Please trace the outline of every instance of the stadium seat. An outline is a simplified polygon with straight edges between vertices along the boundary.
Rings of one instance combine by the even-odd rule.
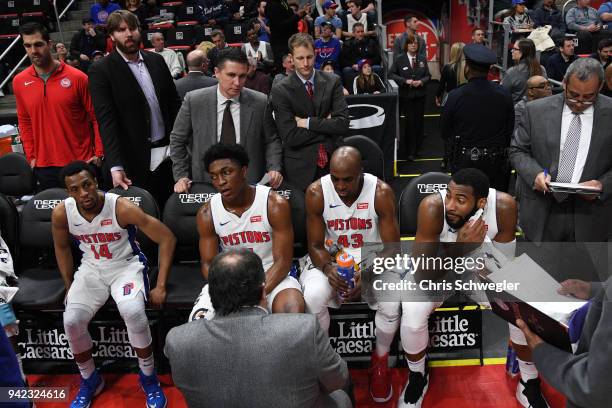
[[[172,49],[176,51],[186,51],[191,50],[195,42],[196,33],[195,26],[185,25],[183,26],[169,29],[167,32],[165,37],[166,41],[166,47]]]
[[[163,213],[163,221],[175,235],[177,239],[174,261],[166,287],[167,291],[167,303],[176,306],[192,306],[196,298],[199,294],[205,282],[201,272],[198,246],[199,240],[196,223],[196,214],[200,207],[218,192],[209,183],[193,183],[189,193],[182,194],[174,193],[166,202]]]
[[[354,147],[360,151],[362,158],[364,171],[374,175],[384,181],[384,156],[382,151],[378,145],[371,139],[366,136],[360,135],[354,135],[344,139],[344,144],[350,146]]]
[[[18,261],[19,249],[19,219],[17,209],[11,200],[3,194],[0,194],[0,234],[5,242],[12,256],[14,265],[16,265]]]
[[[154,33],[161,33],[165,36],[163,37],[166,38],[166,34],[169,28],[149,25],[149,29],[145,31],[145,34],[142,39],[144,48],[147,49],[153,48],[153,46],[150,41],[151,37]],[[172,28],[172,25],[170,25],[170,28]]]
[[[224,31],[227,44],[236,43],[243,43],[247,41],[246,37],[248,28],[248,22],[230,22],[226,24]]]
[[[21,214],[20,231],[21,261],[17,270],[19,291],[13,300],[13,304],[19,309],[25,309],[58,308],[62,307],[62,300],[64,293],[64,284],[56,264],[53,241],[51,230],[51,216],[53,208],[68,196],[64,189],[54,188],[37,193],[24,207]]]
[[[19,0],[20,12],[23,13],[39,13],[42,15],[50,15],[51,5],[49,0]]]
[[[159,9],[160,11],[160,15],[168,14],[171,13],[174,17],[175,21],[176,20],[176,16],[179,9],[183,4],[183,3],[179,1],[177,2],[163,2],[160,7]]]
[[[437,193],[441,189],[445,189],[450,181],[450,177],[447,173],[432,172],[421,175],[413,179],[403,190],[400,195],[398,209],[399,215],[400,233],[403,235],[415,236],[417,228],[417,214],[420,203],[425,197],[433,193]]]
[[[284,181],[275,191],[283,197],[289,200],[291,210],[291,214],[294,233],[294,258],[299,258],[303,256],[308,252],[306,232],[306,223],[305,194],[298,188],[294,187]]]
[[[20,20],[18,14],[0,14],[0,35],[18,34],[19,30]]]
[[[195,6],[192,4],[183,4],[176,9],[175,22],[176,20],[178,25],[184,22],[192,22],[197,24],[198,22],[195,15]]]
[[[19,197],[33,193],[34,189],[34,178],[32,170],[26,159],[22,154],[14,153],[9,153],[0,157],[0,193],[8,196]]]
[[[4,1],[0,1],[0,14],[6,14],[19,13],[19,7],[18,0],[2,0]]]

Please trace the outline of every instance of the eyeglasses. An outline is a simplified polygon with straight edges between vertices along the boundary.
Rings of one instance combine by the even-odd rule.
[[[551,88],[551,86],[549,82],[547,82],[540,84],[540,85],[528,87],[528,89],[542,89]]]
[[[568,95],[567,88],[565,92],[565,100],[571,103],[580,104],[587,106],[593,105],[594,104],[596,99],[597,99],[597,94],[592,97],[586,100],[581,100],[573,98],[569,96]]]
[[[511,49],[512,53],[514,51],[520,51],[520,49],[518,48],[513,48]]]

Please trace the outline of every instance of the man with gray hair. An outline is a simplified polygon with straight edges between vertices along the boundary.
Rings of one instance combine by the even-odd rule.
[[[570,65],[563,80],[564,92],[560,94],[527,103],[524,114],[514,133],[510,149],[510,160],[518,175],[516,192],[520,205],[520,223],[527,239],[536,242],[589,242],[608,241],[611,235],[612,215],[610,200],[612,196],[612,133],[609,128],[612,111],[612,100],[599,94],[604,82],[604,73],[600,62],[590,58],[577,59]],[[601,190],[601,195],[566,194],[551,194],[550,181],[576,184]]]
[[[150,41],[154,48],[154,52],[159,54],[163,57],[165,62],[169,69],[172,77],[176,79],[180,77],[183,72],[182,68],[177,55],[175,51],[165,48],[165,41],[164,36],[161,32],[156,32],[151,35]]]
[[[236,407],[352,407],[351,402],[345,391],[350,381],[346,363],[331,347],[329,339],[318,323],[314,314],[268,314],[265,287],[265,275],[261,259],[252,250],[223,251],[211,262],[209,270],[209,292],[216,314],[212,320],[196,320],[172,329],[166,338],[165,353],[171,362],[173,381],[184,395],[189,407],[231,406]],[[226,360],[231,355],[231,364]]]
[[[209,77],[205,74],[208,69],[208,60],[204,52],[199,50],[194,50],[189,53],[186,60],[188,71],[187,75],[175,81],[176,88],[181,100],[185,97],[186,93],[198,89],[206,88],[217,84],[219,82],[216,79]]]

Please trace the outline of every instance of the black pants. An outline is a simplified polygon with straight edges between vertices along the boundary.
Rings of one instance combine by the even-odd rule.
[[[398,158],[403,159],[407,156],[415,156],[420,148],[424,138],[424,121],[425,97],[421,98],[400,98],[400,113],[404,118],[404,128],[400,135],[399,151]]]
[[[451,164],[451,174],[465,168],[476,168],[484,172],[489,179],[490,187],[500,191],[507,192],[508,190],[510,175],[510,167],[507,158],[503,155],[489,156],[481,157],[475,161],[471,160],[470,155],[456,154]]]
[[[62,167],[35,167],[33,170],[35,182],[35,190],[37,193],[45,190],[51,188],[64,188],[63,184],[59,181],[59,175]]]
[[[170,159],[163,161],[155,171],[149,173],[147,180],[144,181],[140,187],[145,189],[152,194],[156,201],[160,210],[162,212],[166,202],[173,192],[174,185],[174,181],[172,173],[172,163]],[[130,176],[128,173],[128,179]]]

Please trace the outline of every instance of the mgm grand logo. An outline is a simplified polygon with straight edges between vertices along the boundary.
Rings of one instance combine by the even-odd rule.
[[[438,192],[441,190],[443,190],[447,189],[448,185],[445,183],[435,184],[431,183],[428,183],[424,184],[417,184],[417,186],[419,193],[424,194],[430,194]]]
[[[53,209],[64,200],[34,200],[34,204],[36,209],[39,210],[44,210]]]
[[[216,193],[180,193],[179,196],[180,202],[183,204],[203,204],[209,201]]]

